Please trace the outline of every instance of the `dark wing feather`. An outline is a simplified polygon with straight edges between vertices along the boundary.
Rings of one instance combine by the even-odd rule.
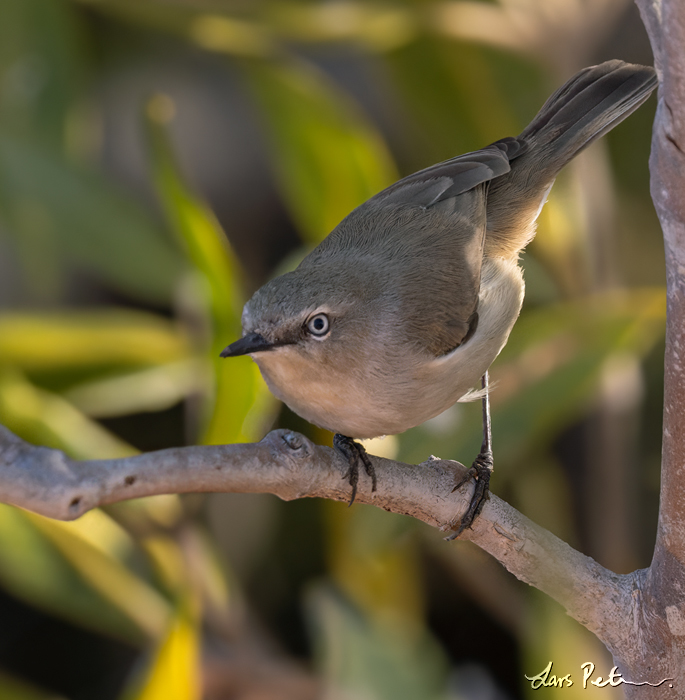
[[[461,155],[429,167],[402,179],[384,190],[369,201],[376,201],[385,203],[413,204],[424,207],[430,207],[438,202],[457,196],[510,171],[509,161],[520,154],[522,144],[514,138],[501,140],[481,150]]]
[[[424,289],[432,293],[424,294],[418,299],[412,293],[413,285],[402,302],[405,309],[407,340],[419,344],[434,356],[441,356],[450,352],[470,337],[478,321],[477,309],[486,226],[486,204],[488,184],[491,180],[509,172],[509,160],[520,154],[522,144],[514,139],[506,139],[478,151],[465,154],[435,165],[405,178],[377,195],[379,204],[413,205],[425,211],[416,213],[411,231],[398,233],[403,236],[410,233],[415,243],[413,266],[422,268]]]

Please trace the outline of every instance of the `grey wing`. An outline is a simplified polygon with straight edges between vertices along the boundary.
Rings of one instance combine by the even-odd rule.
[[[371,201],[377,200],[387,204],[392,202],[418,205],[425,208],[450,198],[457,196],[510,171],[510,161],[522,154],[525,149],[525,144],[515,138],[505,138],[477,151],[461,155],[429,167],[404,178],[373,197]]]
[[[401,180],[374,197],[376,204],[384,208],[395,206],[406,212],[409,207],[413,212],[408,224],[398,228],[397,236],[412,241],[412,258],[406,262],[412,269],[412,279],[416,273],[422,277],[424,293],[417,295],[415,285],[409,285],[402,302],[407,322],[407,340],[421,346],[433,356],[445,355],[465,342],[475,330],[478,320],[478,300],[486,227],[486,206],[488,182],[510,171],[509,160],[521,153],[522,145],[514,139],[506,139],[479,151],[463,155],[433,166]]]

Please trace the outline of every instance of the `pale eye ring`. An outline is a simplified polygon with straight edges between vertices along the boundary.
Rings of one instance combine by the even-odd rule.
[[[327,334],[330,328],[330,322],[327,314],[323,313],[317,313],[308,320],[306,324],[306,328],[311,335],[321,338]]]

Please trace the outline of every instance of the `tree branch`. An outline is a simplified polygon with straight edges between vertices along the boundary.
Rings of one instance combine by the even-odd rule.
[[[685,47],[685,4],[680,0],[636,0],[651,42],[660,81],[657,112],[654,125],[650,163],[652,197],[664,233],[668,303],[665,360],[665,384],[660,505],[657,538],[652,562],[648,570],[635,573],[631,600],[624,614],[632,620],[633,631],[623,644],[610,649],[626,677],[654,682],[666,677],[673,677],[671,697],[685,698],[685,606],[685,480],[682,473],[685,460],[685,237]],[[626,697],[648,700],[664,697],[665,688],[625,686]]]
[[[650,164],[652,197],[662,225],[665,244],[668,302],[665,366],[665,385],[662,471],[659,524],[654,563],[665,561],[669,553],[685,566],[685,481],[682,477],[682,468],[685,463],[685,372],[683,366],[683,351],[685,347],[685,53],[685,11],[681,2],[668,2],[639,0],[638,4],[651,41],[656,63],[661,73],[658,108],[654,126]],[[653,564],[652,575],[657,572]]]
[[[340,477],[347,465],[332,449],[316,445],[298,433],[276,429],[258,443],[168,449],[127,458],[93,461],[74,461],[58,450],[31,446],[0,425],[0,493],[4,501],[53,518],[68,520],[76,518],[92,508],[133,498],[166,493],[208,492],[269,492],[285,500],[314,496],[346,502],[350,497],[350,486]],[[568,613],[597,634],[611,648],[625,644],[631,630],[624,613],[633,585],[633,576],[617,576],[534,523],[493,494],[472,528],[462,535],[490,553],[518,578],[546,592],[568,609]],[[433,458],[417,466],[371,456],[378,478],[378,490],[372,494],[369,483],[361,482],[357,501],[416,518],[445,531],[466,511],[473,491],[473,481],[453,493],[466,469],[460,463]]]

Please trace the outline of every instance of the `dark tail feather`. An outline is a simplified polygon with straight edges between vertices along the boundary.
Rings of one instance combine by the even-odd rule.
[[[503,140],[501,148],[509,154],[512,171],[491,181],[488,197],[487,212],[488,219],[485,249],[486,255],[510,257],[516,256],[535,234],[535,221],[549,189],[560,171],[573,157],[632,113],[646,100],[657,85],[657,79],[653,68],[613,60],[580,71],[550,97],[533,120],[517,138]]]
[[[549,98],[529,125],[517,139],[526,142],[531,150],[553,145],[553,165],[558,171],[580,151],[607,132],[637,109],[649,96],[657,85],[657,79],[653,68],[625,63],[618,60],[612,60],[580,71]]]

